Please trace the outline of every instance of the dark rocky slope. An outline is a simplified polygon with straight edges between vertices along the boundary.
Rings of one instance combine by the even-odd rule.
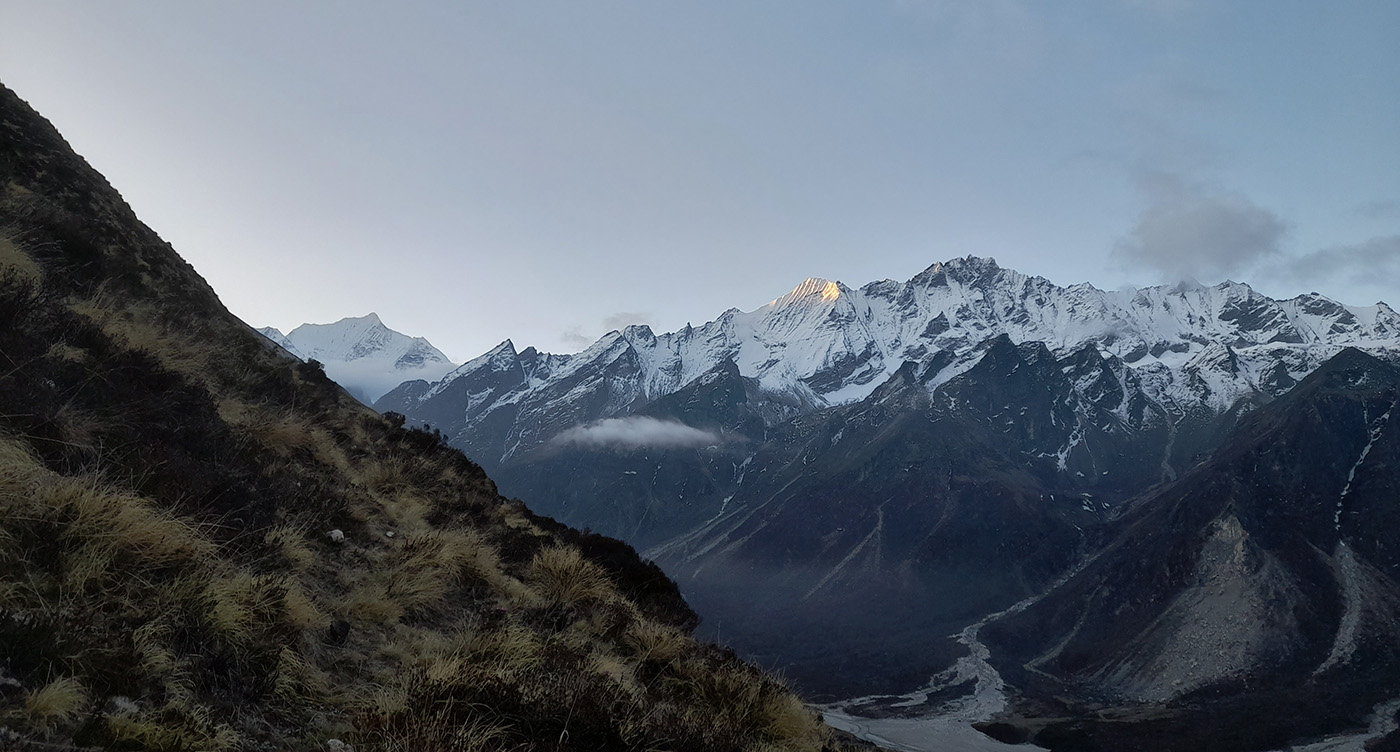
[[[136,750],[322,748],[333,737],[366,749],[817,749],[827,732],[795,696],[730,654],[691,639],[695,617],[665,575],[616,540],[577,532],[504,499],[480,468],[429,432],[410,430],[361,406],[312,364],[293,361],[227,312],[210,289],[36,113],[0,86],[0,745],[19,740]]]

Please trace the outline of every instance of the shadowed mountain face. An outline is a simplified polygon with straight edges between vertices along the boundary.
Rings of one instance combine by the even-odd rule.
[[[1238,283],[1106,293],[1083,284],[1066,288],[1000,268],[990,260],[967,258],[938,264],[906,283],[877,282],[856,290],[814,279],[750,314],[732,311],[701,327],[658,336],[641,326],[610,334],[579,355],[547,355],[505,343],[435,383],[407,382],[375,405],[442,428],[452,443],[489,466],[504,489],[570,523],[627,539],[669,570],[705,616],[710,631],[752,656],[783,666],[800,685],[819,694],[848,695],[918,684],[954,654],[945,637],[1040,590],[1101,544],[1126,500],[1176,479],[1216,451],[1242,417],[1278,398],[1350,342],[1393,357],[1398,320],[1386,305],[1352,309],[1313,295],[1275,302]],[[687,442],[650,440],[691,430]]]
[[[1373,706],[1400,693],[1400,509],[1395,492],[1400,473],[1400,425],[1390,424],[1400,397],[1400,368],[1350,349],[1323,365],[1286,396],[1246,417],[1217,454],[1172,485],[1134,501],[1114,527],[1110,541],[1076,575],[1024,611],[991,624],[983,634],[1003,672],[1034,698],[1077,696],[1121,709],[1117,720],[1058,722],[1042,733],[1044,742],[1068,749],[1164,749],[1142,743],[1143,729],[1130,726],[1131,708],[1154,708],[1153,728],[1178,742],[1174,748],[1263,749],[1350,723],[1362,725]],[[1030,701],[1023,710],[1031,715],[1047,709]]]

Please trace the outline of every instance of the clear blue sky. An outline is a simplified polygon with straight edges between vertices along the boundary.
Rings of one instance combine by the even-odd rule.
[[[1178,279],[1244,280],[1277,297],[1315,289],[1349,303],[1400,302],[1400,1],[1249,0],[807,0],[396,2],[0,1],[0,79],[41,111],[213,285],[230,308],[250,323],[284,328],[376,310],[391,328],[427,337],[458,361],[504,340],[565,352],[621,323],[644,321],[663,331],[765,303],[812,275],[858,285],[881,278],[906,279],[937,260],[974,253],[1063,284],[1087,280],[1105,288]]]

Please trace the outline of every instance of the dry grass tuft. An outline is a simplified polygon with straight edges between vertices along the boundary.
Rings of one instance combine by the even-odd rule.
[[[438,607],[455,582],[459,563],[466,558],[467,552],[459,539],[451,535],[436,532],[414,534],[404,537],[399,547],[390,557],[386,594],[401,604],[405,611]]]
[[[128,551],[139,557],[142,563],[151,566],[162,566],[207,556],[213,552],[214,546],[189,524],[136,495],[114,490],[95,479],[51,476],[46,483],[40,483],[35,496],[35,506],[45,509],[67,527],[69,536],[85,539],[95,555]]]
[[[429,529],[427,519],[432,510],[432,504],[421,495],[410,490],[405,490],[387,495],[383,500],[382,509],[388,521],[398,532],[414,532]]]
[[[258,429],[258,435],[263,444],[274,451],[286,455],[302,450],[314,451],[319,444],[313,428],[304,418],[288,413],[284,413],[262,424]]]
[[[302,704],[306,703],[323,704],[333,695],[333,686],[326,674],[293,650],[284,647],[279,653],[274,683],[274,693],[285,702],[293,704]]]
[[[623,637],[622,642],[638,660],[668,663],[675,660],[694,648],[695,641],[673,628],[647,620],[638,620],[631,624]]]
[[[771,694],[764,700],[762,714],[764,721],[762,732],[765,737],[790,749],[820,749],[827,740],[829,733],[819,715],[795,695],[785,692]]]
[[[605,570],[595,563],[584,558],[578,549],[570,546],[558,546],[544,550],[535,555],[527,571],[527,580],[546,601],[557,605],[574,606],[606,600],[616,596],[616,590]]]
[[[46,354],[47,357],[71,363],[83,363],[87,361],[89,357],[88,353],[83,350],[63,342],[58,342],[51,345]]]
[[[40,282],[43,278],[43,270],[24,248],[22,244],[18,239],[18,234],[10,230],[0,229],[0,275],[7,273],[12,273],[27,281]]]
[[[58,727],[71,725],[77,721],[89,704],[89,698],[86,688],[77,678],[67,677],[52,682],[27,694],[24,703],[24,714],[30,727],[48,733]]]
[[[637,694],[643,690],[637,681],[635,669],[632,665],[616,656],[604,653],[596,653],[589,657],[588,670],[606,677],[613,683],[617,685],[630,694]]]
[[[70,302],[69,307],[71,311],[92,321],[108,336],[132,350],[143,352],[154,358],[166,368],[182,375],[197,383],[213,386],[210,378],[227,370],[214,367],[225,355],[212,342],[175,333],[165,325],[162,313],[152,303],[123,304],[100,290],[95,296]]]
[[[133,716],[116,716],[108,719],[107,728],[117,749],[132,748],[150,750],[199,750],[203,752],[222,752],[243,747],[242,740],[230,726],[216,721],[207,709],[194,706],[178,706],[168,703],[163,707],[145,711]]]
[[[213,577],[204,588],[202,595],[205,621],[220,638],[233,645],[245,645],[266,630],[280,626],[299,627],[298,620],[303,624],[319,624],[326,622],[293,580],[274,575],[255,575],[242,570],[231,574]],[[288,600],[288,595],[294,587],[299,592]],[[290,612],[296,608],[295,616]]]
[[[346,598],[343,605],[345,613],[349,616],[379,623],[393,623],[399,621],[404,615],[405,611],[402,605],[388,594],[388,586],[381,582],[368,582],[355,587]]]
[[[460,538],[459,548],[461,555],[459,566],[461,574],[465,581],[485,584],[500,592],[503,587],[504,577],[499,553],[493,544],[482,534],[471,530],[457,530],[452,533]]]
[[[418,485],[421,470],[413,460],[401,455],[389,455],[362,465],[359,469],[359,479],[362,484],[378,494],[391,495],[415,489]]]
[[[265,534],[264,541],[277,550],[293,571],[304,572],[316,564],[318,557],[308,544],[306,531],[303,527],[281,525],[272,528]]]
[[[298,580],[284,577],[282,585],[283,589],[282,602],[284,618],[295,629],[304,631],[324,629],[330,622],[330,618],[324,614]]]
[[[28,450],[9,438],[0,438],[0,516],[7,520],[7,534],[19,547],[56,547],[60,555],[56,562],[63,586],[74,593],[119,582],[122,577],[200,560],[211,555],[216,549],[194,526],[135,494],[115,489],[97,476],[60,476],[40,466]]]

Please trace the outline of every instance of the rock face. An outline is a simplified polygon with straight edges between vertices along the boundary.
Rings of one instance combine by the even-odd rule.
[[[1126,706],[1150,704],[1174,709],[1181,728],[1209,729],[1294,708],[1271,725],[1254,722],[1257,748],[1274,747],[1341,721],[1361,722],[1371,707],[1400,693],[1400,510],[1394,493],[1400,473],[1400,425],[1391,423],[1400,399],[1400,369],[1355,350],[1346,350],[1312,373],[1290,393],[1243,419],[1236,432],[1215,454],[1176,483],[1131,502],[1105,545],[1077,574],[1024,611],[993,623],[982,632],[1006,676],[1015,676],[1035,694],[1092,696],[1103,702]],[[1049,733],[1091,748],[1134,748],[1101,740],[1114,736],[1113,724],[1075,723]]]
[[[1346,307],[1314,294],[1274,301],[1239,283],[1106,292],[1083,284],[1063,288],[974,257],[936,264],[907,282],[878,281],[858,289],[814,278],[754,312],[729,311],[705,325],[659,335],[642,326],[611,333],[577,355],[550,355],[504,343],[439,380],[405,383],[375,404],[442,429],[452,442],[491,470],[501,487],[563,520],[627,539],[674,574],[715,633],[754,657],[781,665],[809,691],[848,695],[918,684],[960,649],[944,637],[1047,586],[1100,544],[1103,531],[1129,498],[1182,476],[1214,451],[1242,417],[1281,397],[1330,357],[1353,345],[1388,358],[1399,352],[1400,319],[1388,306]],[[682,429],[691,430],[689,442],[661,441]]]
[[[366,404],[371,404],[393,388],[406,381],[440,378],[456,366],[424,338],[408,336],[386,327],[374,312],[363,317],[346,318],[331,324],[303,324],[285,335],[273,327],[260,328],[259,332],[301,360],[316,360],[322,363],[329,376]]]

